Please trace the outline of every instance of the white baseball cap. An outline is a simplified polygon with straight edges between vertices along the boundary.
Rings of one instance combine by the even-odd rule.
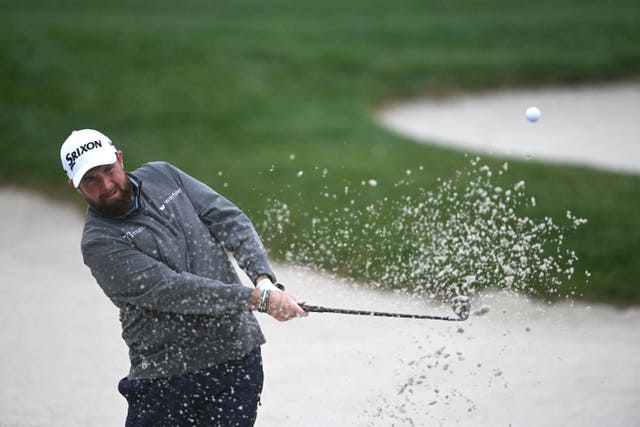
[[[92,129],[83,129],[72,132],[62,145],[60,154],[62,165],[70,180],[72,180],[75,187],[78,187],[82,178],[87,171],[97,166],[112,164],[117,161],[117,150],[110,139],[100,132]]]

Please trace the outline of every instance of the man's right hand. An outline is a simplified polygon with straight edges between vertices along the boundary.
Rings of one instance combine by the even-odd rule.
[[[304,301],[300,301],[292,295],[284,291],[278,290],[270,290],[269,306],[267,312],[267,313],[279,321],[286,321],[296,317],[305,317],[309,314],[300,307],[300,304],[304,304]]]
[[[296,317],[305,317],[309,315],[301,308],[299,304],[304,304],[304,301],[300,301],[292,295],[287,292],[276,289],[269,290],[269,301],[267,311],[268,314],[280,321],[286,321]],[[254,293],[254,300],[257,301],[261,292],[257,289]]]

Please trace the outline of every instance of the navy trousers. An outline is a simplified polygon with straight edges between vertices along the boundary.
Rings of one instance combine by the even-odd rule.
[[[132,379],[125,378],[120,381],[118,388],[121,394],[127,399],[129,407],[126,422],[126,427],[151,426],[226,426],[248,427],[254,425],[263,384],[263,373],[261,352],[258,348],[240,360],[227,362],[210,368],[176,377],[155,379]]]

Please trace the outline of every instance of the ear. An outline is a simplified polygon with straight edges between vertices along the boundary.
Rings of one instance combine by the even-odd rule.
[[[121,150],[117,150],[116,154],[117,156],[117,161],[124,170],[123,156],[123,152]]]
[[[84,197],[84,195],[80,188],[75,186],[70,178],[68,181],[69,184],[76,192]]]

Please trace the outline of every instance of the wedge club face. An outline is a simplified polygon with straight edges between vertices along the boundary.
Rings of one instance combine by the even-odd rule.
[[[458,296],[453,299],[451,305],[452,309],[456,315],[460,318],[460,320],[467,320],[470,314],[471,305],[470,298],[466,296]]]

